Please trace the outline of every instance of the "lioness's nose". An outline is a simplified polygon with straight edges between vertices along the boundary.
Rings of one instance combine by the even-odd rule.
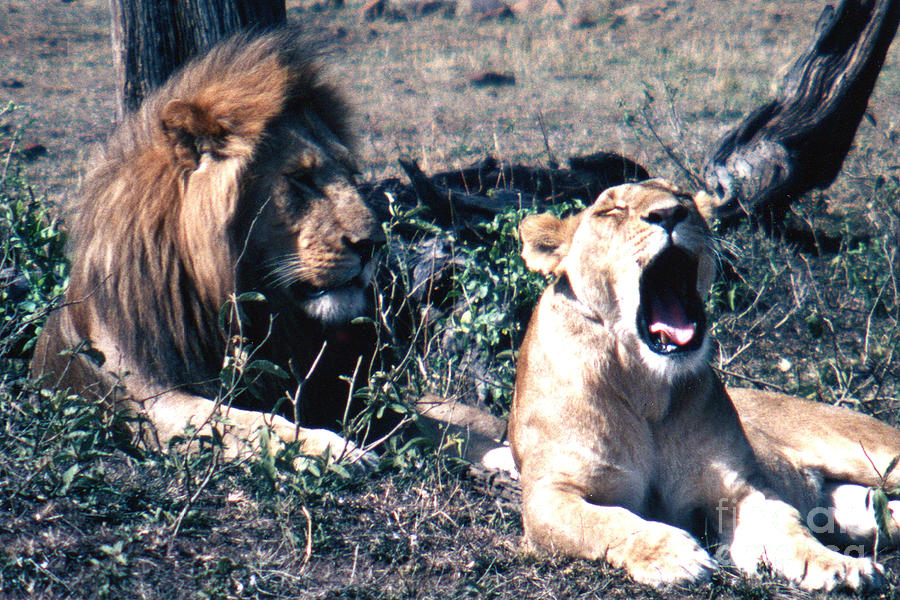
[[[688,215],[688,211],[682,204],[653,210],[642,218],[648,223],[658,225],[664,228],[667,233],[671,234],[678,223],[686,219]]]

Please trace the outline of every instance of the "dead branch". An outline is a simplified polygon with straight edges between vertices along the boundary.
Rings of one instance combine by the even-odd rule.
[[[525,208],[544,209],[556,203],[578,199],[587,204],[591,202],[606,188],[630,181],[640,181],[650,177],[646,169],[632,160],[612,152],[598,152],[590,155],[571,157],[567,160],[570,168],[549,168],[507,163],[488,156],[469,167],[427,176],[413,159],[406,157],[397,160],[411,183],[406,185],[396,179],[388,179],[362,189],[378,216],[387,217],[387,194],[406,208],[422,206],[428,210],[426,217],[445,230],[462,231],[471,230],[477,223],[492,219],[496,215],[510,208]]]
[[[849,149],[900,21],[900,0],[843,0],[836,10],[830,5],[826,6],[817,23],[813,43],[794,63],[785,77],[778,97],[754,111],[721,138],[705,161],[704,176],[706,187],[718,197],[717,216],[727,219],[756,213],[767,224],[780,223],[788,205],[813,188],[825,188],[834,181]]]

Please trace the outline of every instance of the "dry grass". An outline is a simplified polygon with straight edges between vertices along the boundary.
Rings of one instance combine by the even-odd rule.
[[[671,141],[695,156],[708,147],[724,127],[770,94],[780,69],[807,44],[821,2],[807,1],[775,6],[760,0],[736,2],[705,1],[673,4],[660,11],[649,10],[663,2],[597,2],[586,5],[599,22],[592,28],[570,30],[564,17],[530,15],[512,20],[478,22],[467,15],[450,18],[434,15],[405,21],[362,23],[358,0],[342,9],[316,13],[309,2],[289,2],[290,16],[328,37],[341,27],[343,36],[335,38],[335,70],[357,107],[361,136],[360,150],[372,178],[398,174],[395,158],[401,151],[419,157],[426,171],[454,168],[491,151],[509,159],[533,163],[546,159],[537,117],[543,113],[553,151],[562,156],[604,149],[625,152],[658,174],[677,175],[655,144],[637,135],[629,120],[645,102],[647,91],[656,98],[655,109]],[[32,180],[47,181],[52,196],[73,188],[88,145],[101,139],[113,123],[112,74],[105,1],[7,0],[0,18],[0,60],[5,66],[3,77],[21,80],[26,85],[19,89],[0,88],[0,101],[21,103],[35,123],[28,131],[51,149],[51,159],[35,167]],[[880,149],[890,146],[883,137],[894,135],[900,87],[892,54],[870,108],[880,126],[863,125],[859,144]],[[487,68],[515,73],[516,86],[477,89],[466,84],[467,75]],[[674,123],[666,100],[666,86],[676,89]],[[678,142],[676,132],[682,131],[685,143]]]
[[[400,455],[397,468],[365,481],[282,473],[273,478],[252,461],[219,468],[175,535],[172,527],[209,456],[195,464],[158,456],[128,457],[110,440],[94,438],[85,446],[83,425],[60,425],[51,435],[31,425],[53,417],[25,403],[16,388],[0,384],[0,598],[136,597],[149,598],[571,598],[764,598],[801,596],[778,582],[749,582],[722,570],[709,585],[660,593],[636,585],[601,564],[528,556],[519,549],[520,526],[515,511],[482,494],[448,465],[414,449]],[[343,8],[317,11],[311,2],[289,2],[289,16],[334,39],[334,69],[357,108],[360,153],[369,179],[399,175],[396,156],[411,153],[426,172],[458,167],[490,153],[522,163],[547,163],[538,117],[542,114],[552,151],[559,157],[605,149],[627,154],[660,175],[683,177],[649,134],[645,117],[692,168],[726,126],[770,95],[780,68],[807,45],[821,2],[586,0],[581,6],[598,24],[586,29],[569,29],[565,17],[533,14],[511,20],[479,22],[464,14],[367,23],[360,19],[361,1],[353,0]],[[900,308],[894,265],[900,230],[895,142],[900,104],[900,75],[895,52],[890,56],[841,179],[830,189],[804,200],[793,219],[835,237],[836,246],[825,253],[803,252],[745,229],[730,232],[725,240],[735,251],[712,301],[719,344],[717,363],[732,383],[769,386],[820,400],[848,404],[897,424],[900,393]],[[25,168],[36,192],[59,204],[76,188],[90,148],[113,126],[113,83],[105,0],[0,0],[0,82],[17,79],[23,87],[0,85],[0,105],[15,102],[22,110],[0,116],[3,138],[23,127],[22,142],[40,141],[50,152]],[[515,86],[474,88],[466,77],[483,69],[512,72]],[[73,420],[92,424],[94,407],[64,404]],[[886,557],[892,581],[900,570],[900,557]],[[880,597],[898,597],[896,586]]]

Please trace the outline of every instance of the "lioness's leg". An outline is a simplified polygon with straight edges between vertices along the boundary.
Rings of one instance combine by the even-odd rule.
[[[730,387],[728,391],[738,412],[745,431],[755,453],[764,467],[786,460],[797,470],[807,470],[819,473],[824,479],[868,486],[879,486],[881,477],[892,459],[900,454],[900,430],[869,416],[849,409],[801,399],[781,394]],[[900,467],[891,473],[886,483],[892,489],[900,486]]]
[[[201,433],[208,432],[211,427],[218,427],[222,434],[227,456],[233,457],[244,453],[248,448],[248,443],[253,447],[258,447],[260,440],[260,430],[265,427],[275,434],[270,440],[271,450],[278,450],[278,440],[285,442],[300,441],[302,453],[312,456],[326,456],[335,461],[341,460],[367,468],[375,467],[378,458],[357,448],[353,443],[326,429],[310,429],[299,427],[282,417],[258,412],[222,406],[206,398],[177,392],[167,392],[138,404],[139,410],[144,413],[153,427],[156,443],[163,447],[176,436],[182,435],[186,426],[191,425],[199,429]]]
[[[434,396],[426,396],[418,401],[416,407],[421,423],[432,426],[436,429],[434,437],[449,434],[454,435],[463,442],[463,458],[490,470],[504,471],[515,480],[519,477],[509,445],[500,441],[505,436],[506,422],[482,410],[451,400]]]
[[[705,579],[716,567],[716,563],[691,535],[681,529],[662,523],[643,519],[626,508],[593,504],[570,484],[559,484],[544,480],[525,485],[523,492],[523,519],[526,540],[540,540],[540,545],[550,551],[590,559],[603,559],[615,566],[624,568],[636,581],[652,585],[684,583]]]
[[[683,517],[693,505],[712,509],[716,527],[736,566],[750,574],[755,574],[760,564],[770,565],[774,572],[796,582],[801,587],[813,590],[830,590],[841,587],[862,589],[876,582],[880,576],[871,560],[841,554],[826,547],[813,536],[797,509],[766,488],[766,479],[743,432],[735,410],[724,396],[710,396],[707,401],[684,405],[657,429],[657,440],[664,461],[661,485],[675,515]],[[690,430],[693,444],[683,444],[683,432]]]

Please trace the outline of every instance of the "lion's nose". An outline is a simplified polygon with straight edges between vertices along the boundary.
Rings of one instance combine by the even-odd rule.
[[[688,210],[683,206],[677,205],[669,207],[652,210],[642,219],[649,223],[658,225],[664,228],[668,234],[672,233],[677,224],[686,219],[688,215]]]
[[[345,245],[356,253],[360,258],[362,264],[368,263],[373,257],[377,248],[377,242],[371,238],[353,239],[349,237],[344,237],[344,241]]]

